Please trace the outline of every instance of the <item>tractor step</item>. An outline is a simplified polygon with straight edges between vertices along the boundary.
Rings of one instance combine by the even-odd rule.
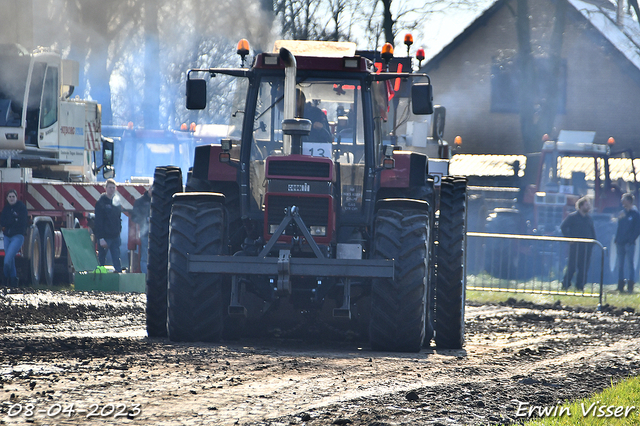
[[[238,305],[230,305],[228,308],[228,313],[230,317],[242,317],[246,318],[247,316],[247,310],[244,306]]]
[[[351,319],[351,313],[350,309],[340,308],[334,308],[333,311],[333,317],[336,318],[340,318]]]

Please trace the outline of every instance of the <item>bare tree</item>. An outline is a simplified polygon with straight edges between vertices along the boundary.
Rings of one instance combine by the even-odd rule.
[[[428,0],[418,3],[412,3],[395,0],[365,0],[360,7],[361,12],[358,20],[363,22],[366,32],[367,44],[375,48],[379,48],[382,40],[395,46],[397,36],[402,32],[420,32],[425,17],[431,14],[449,12],[453,10],[474,8],[478,6],[473,0]]]
[[[144,69],[144,96],[143,100],[144,124],[146,128],[156,129],[160,128],[159,118],[160,102],[160,46],[158,22],[158,12],[155,0],[144,0],[143,10],[144,16]]]
[[[237,82],[220,76],[210,79],[208,86],[209,103],[206,111],[186,111],[184,90],[187,70],[191,68],[202,68],[231,66],[236,67],[240,66],[240,59],[236,54],[236,43],[241,37],[257,42],[259,49],[271,45],[269,13],[264,10],[262,4],[255,1],[245,0],[218,4],[217,8],[211,8],[209,0],[195,0],[187,4],[166,2],[159,15],[160,38],[165,41],[161,46],[163,60],[160,65],[160,71],[163,78],[161,96],[161,122],[166,122],[172,127],[177,127],[183,123],[195,122],[226,123],[229,119],[234,98],[233,93]],[[174,18],[180,16],[179,20]]]
[[[416,27],[420,14],[444,3],[440,0],[428,0],[424,7],[412,8],[399,1],[383,0],[218,0],[213,8],[209,0],[170,1],[166,0],[33,0],[48,9],[48,14],[40,21],[57,30],[53,40],[69,57],[81,63],[81,83],[75,93],[93,98],[102,104],[104,124],[133,122],[149,128],[175,127],[194,115],[184,109],[184,87],[185,71],[191,67],[236,65],[235,44],[239,38],[249,38],[257,52],[267,50],[273,44],[273,19],[280,25],[281,37],[315,40],[353,40],[357,27],[366,27],[375,48],[384,28],[385,39],[393,39],[400,31]],[[215,107],[229,108],[230,103],[218,97],[215,106],[195,118],[221,119]],[[229,84],[219,86],[213,81],[209,88],[213,96],[229,96]],[[118,110],[112,112],[111,101]],[[461,4],[470,0],[456,0]]]
[[[64,23],[69,30],[70,57],[77,60],[84,65],[84,93],[102,104],[102,116],[104,124],[111,124],[112,119],[110,78],[114,63],[111,59],[119,54],[122,46],[113,45],[112,41],[127,27],[130,22],[136,20],[139,15],[135,2],[123,0],[110,1],[94,0],[89,0],[82,2],[67,0],[63,5],[66,13],[57,14],[70,17],[74,20],[68,20]]]
[[[274,0],[274,13],[279,19],[281,37],[299,40],[321,40],[340,41],[347,40],[351,37],[354,21],[353,17],[359,4],[354,0]]]
[[[557,0],[551,36],[544,58],[549,65],[545,67],[540,66],[541,61],[536,61],[531,47],[532,39],[530,25],[530,17],[528,0],[517,0],[516,21],[516,27],[518,43],[518,53],[517,58],[521,83],[519,87],[519,99],[521,131],[526,152],[539,152],[542,136],[553,128],[559,105],[559,83],[561,76],[561,54],[566,18],[566,2]],[[539,90],[531,90],[537,87]]]

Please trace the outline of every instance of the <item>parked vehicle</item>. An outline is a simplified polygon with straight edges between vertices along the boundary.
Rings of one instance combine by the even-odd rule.
[[[62,281],[68,282],[72,279],[73,270],[60,229],[65,228],[90,227],[94,207],[104,188],[96,179],[101,172],[104,177],[113,177],[113,141],[102,137],[100,105],[95,102],[71,97],[78,80],[78,63],[62,60],[59,53],[43,49],[30,53],[17,44],[0,45],[0,197],[5,201],[5,194],[12,189],[16,190],[19,198],[27,206],[31,223],[17,263],[21,283],[52,285],[56,268]],[[119,201],[124,209],[131,209],[133,202],[145,191],[142,185],[119,185]],[[0,256],[4,256],[4,245],[0,237]],[[101,157],[101,166],[96,165],[96,154]]]
[[[637,197],[639,188],[636,168],[640,163],[630,150],[615,152],[613,138],[606,143],[593,143],[594,132],[565,132],[561,132],[557,141],[545,141],[542,148],[535,184],[521,186],[513,206],[492,208],[488,212],[485,231],[495,233],[561,236],[560,225],[565,217],[575,209],[575,203],[581,196],[589,196],[593,201],[593,210],[591,214],[595,223],[597,238],[605,247],[612,248],[615,234],[617,216],[621,209],[620,201],[622,193],[633,192]],[[495,259],[485,266],[490,273],[500,276],[515,276],[514,271],[518,270],[521,277],[525,270],[518,265],[525,265],[529,247],[519,247],[520,256],[510,255],[511,265],[499,260],[507,258],[494,253],[485,259]],[[615,282],[612,271],[615,267],[615,251],[609,251],[613,255],[606,258],[605,269],[605,282]],[[591,268],[593,274],[600,268]],[[528,274],[532,275],[534,270],[529,270]]]

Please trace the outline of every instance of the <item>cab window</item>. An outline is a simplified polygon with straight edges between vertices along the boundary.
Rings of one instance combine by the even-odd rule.
[[[57,120],[58,111],[57,108],[58,92],[59,88],[58,79],[58,68],[52,67],[48,67],[46,71],[44,86],[40,119],[40,128],[47,128],[54,124]]]

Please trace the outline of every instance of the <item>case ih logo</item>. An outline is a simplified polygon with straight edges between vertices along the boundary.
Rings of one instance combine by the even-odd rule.
[[[290,192],[310,192],[310,187],[308,183],[304,183],[300,184],[288,184],[286,189]]]

